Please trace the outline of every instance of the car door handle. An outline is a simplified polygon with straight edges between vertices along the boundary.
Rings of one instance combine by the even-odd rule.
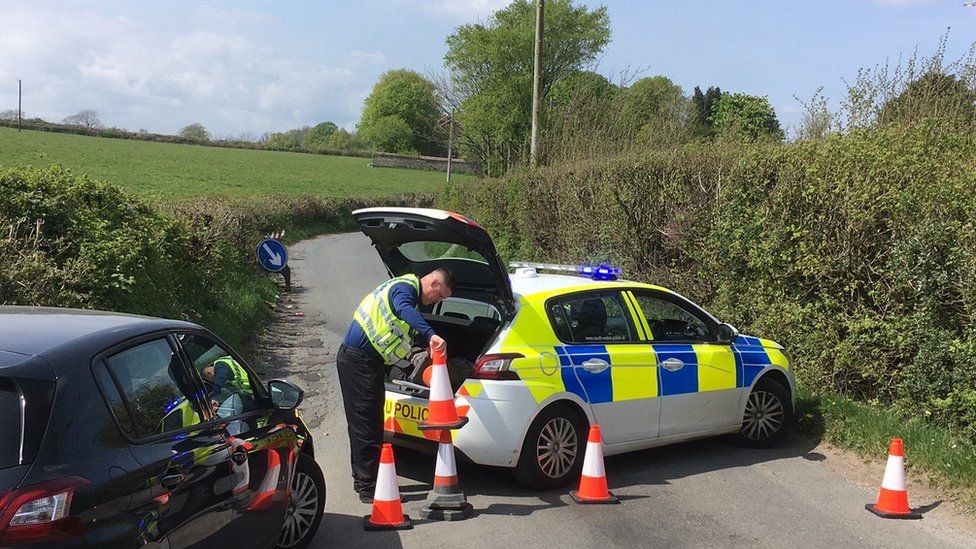
[[[675,372],[683,368],[685,364],[680,360],[676,358],[670,358],[661,363],[661,365],[663,368],[671,372]]]
[[[592,358],[582,363],[582,367],[587,371],[591,373],[599,373],[604,371],[609,367],[609,363],[604,360],[596,358]]]
[[[176,487],[183,482],[185,478],[185,473],[172,472],[165,475],[160,479],[160,483],[164,488],[168,489],[172,489]]]

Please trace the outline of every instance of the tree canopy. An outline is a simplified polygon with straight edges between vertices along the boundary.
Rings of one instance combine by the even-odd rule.
[[[359,136],[379,150],[388,152],[414,154],[434,151],[440,147],[435,137],[435,127],[440,116],[440,104],[435,92],[434,85],[421,75],[411,70],[399,69],[384,73],[364,102],[363,114],[358,126]]]
[[[730,94],[724,93],[714,107],[712,118],[716,136],[721,139],[744,142],[750,142],[764,139],[783,140],[784,135],[774,110],[766,98],[740,93]]]
[[[451,72],[451,83],[461,100],[458,119],[461,124],[460,144],[465,155],[479,157],[489,174],[504,171],[508,166],[527,158],[530,128],[535,28],[535,6],[532,0],[515,0],[508,6],[496,12],[488,22],[462,25],[447,39],[446,65]],[[609,19],[605,7],[591,9],[575,5],[572,0],[552,0],[546,4],[542,71],[540,75],[543,106],[556,82],[581,70],[596,59],[610,39]]]
[[[178,135],[183,138],[188,140],[200,142],[205,142],[210,140],[210,134],[201,123],[194,123],[189,125],[188,125],[179,130]]]

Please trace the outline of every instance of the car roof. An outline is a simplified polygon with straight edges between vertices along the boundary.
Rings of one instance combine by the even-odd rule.
[[[603,288],[644,288],[672,293],[665,288],[658,286],[626,280],[606,281],[598,281],[580,276],[539,273],[528,276],[521,276],[517,273],[510,276],[513,292],[517,295],[528,299],[586,290],[597,290]]]
[[[54,349],[73,344],[83,347],[86,340],[93,339],[104,341],[107,337],[119,341],[154,331],[178,328],[195,328],[194,324],[185,322],[112,312],[61,308],[6,306],[0,306],[0,351],[4,351],[8,359],[12,359],[14,354],[30,356],[41,355]],[[0,363],[0,367],[18,361],[6,360]]]

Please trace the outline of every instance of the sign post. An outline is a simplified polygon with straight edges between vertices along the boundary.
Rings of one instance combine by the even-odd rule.
[[[285,279],[285,287],[286,291],[290,291],[290,270],[287,264],[288,260],[288,255],[287,250],[283,244],[274,238],[267,238],[260,243],[256,250],[256,256],[258,261],[262,268],[269,272],[276,273],[281,272]]]

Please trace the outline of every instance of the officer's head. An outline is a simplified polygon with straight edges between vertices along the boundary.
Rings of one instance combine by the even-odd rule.
[[[452,276],[449,270],[445,268],[438,268],[421,278],[421,296],[423,305],[433,305],[438,303],[451,296],[454,286]]]

